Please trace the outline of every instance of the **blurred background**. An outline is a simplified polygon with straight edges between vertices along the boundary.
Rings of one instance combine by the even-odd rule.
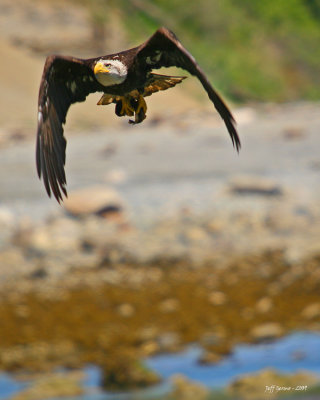
[[[320,135],[320,0],[259,0],[200,0],[191,3],[180,0],[82,0],[78,1],[28,0],[0,0],[0,396],[1,400],[39,400],[50,399],[87,400],[147,399],[176,400],[300,398],[307,400],[319,399],[320,349],[320,161],[319,157]],[[35,170],[35,142],[38,89],[46,55],[61,54],[87,58],[108,54],[139,45],[162,25],[174,31],[186,48],[194,55],[216,89],[227,100],[237,122],[243,149],[236,154],[224,125],[196,78],[190,77],[177,87],[149,97],[147,118],[141,125],[131,126],[125,118],[116,118],[113,107],[96,107],[100,94],[90,95],[86,102],[70,107],[64,132],[68,140],[66,170],[70,197],[61,205],[48,198]],[[180,75],[186,73],[174,68],[160,72]]]

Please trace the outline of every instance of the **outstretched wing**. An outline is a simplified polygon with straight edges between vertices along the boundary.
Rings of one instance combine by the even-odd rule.
[[[38,123],[36,153],[36,161],[39,178],[42,176],[48,195],[51,196],[51,191],[58,201],[62,200],[62,193],[66,194],[66,180],[64,168],[65,160],[66,141],[63,135],[63,125],[65,122],[67,112],[71,104],[85,100],[88,94],[99,90],[99,84],[95,79],[92,70],[87,66],[83,60],[71,57],[53,56],[49,56],[46,60],[39,91],[38,110]]]
[[[230,111],[216,91],[212,87],[203,71],[199,66],[194,58],[183,46],[174,34],[166,28],[162,27],[148,40],[139,47],[137,53],[135,61],[137,68],[156,69],[164,67],[176,66],[186,70],[191,74],[195,76],[199,79],[218,112],[224,121],[232,140],[232,141],[238,152],[241,146],[240,140],[235,127],[235,121]]]
[[[176,76],[169,76],[151,73],[147,82],[144,88],[143,96],[145,97],[149,96],[153,93],[171,88],[180,83],[187,77],[183,76],[180,77]]]

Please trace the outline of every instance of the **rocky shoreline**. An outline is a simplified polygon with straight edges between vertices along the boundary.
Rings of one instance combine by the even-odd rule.
[[[41,184],[34,176],[34,143],[25,142],[0,149],[0,176],[3,191],[0,208],[0,319],[4,328],[0,331],[0,369],[8,371],[49,371],[57,367],[77,368],[88,363],[99,365],[103,369],[105,387],[110,389],[142,387],[155,382],[159,379],[139,362],[144,357],[164,352],[178,351],[194,341],[206,349],[199,363],[217,363],[232,352],[237,343],[256,343],[281,337],[295,330],[319,331],[320,305],[319,301],[320,225],[317,152],[319,140],[315,105],[295,105],[257,115],[242,125],[243,151],[237,160],[231,156],[230,142],[220,141],[221,129],[208,130],[204,122],[199,128],[196,120],[180,128],[171,129],[164,124],[146,126],[136,133],[120,132],[83,134],[71,138],[69,155],[70,197],[62,208],[47,199]],[[308,127],[302,129],[303,115],[308,115]],[[257,136],[256,125],[263,134]]]
[[[292,249],[284,245],[292,242],[292,235],[288,241],[277,242],[277,246],[262,249],[252,246],[251,252],[239,250],[237,241],[232,248],[231,242],[240,236],[241,230],[232,217],[235,235],[229,228],[227,240],[222,225],[216,220],[192,215],[185,210],[174,220],[163,221],[144,229],[133,226],[118,205],[118,210],[114,205],[110,212],[87,215],[61,215],[37,224],[24,223],[14,228],[2,243],[0,254],[2,268],[0,292],[1,299],[0,318],[6,328],[1,331],[0,367],[6,370],[51,368],[58,365],[75,366],[86,361],[104,365],[102,353],[114,354],[115,365],[107,367],[121,371],[131,358],[133,366],[140,357],[164,351],[177,351],[190,342],[200,341],[207,350],[200,362],[216,362],[231,351],[236,343],[253,342],[280,337],[293,330],[319,330],[320,305],[319,300],[320,276],[319,270],[320,254],[314,250],[303,257],[292,257]],[[241,218],[242,235],[246,234],[246,241],[260,233],[260,239],[273,225],[267,217],[260,221],[250,215]],[[285,236],[298,234],[301,224],[299,215],[297,228],[290,219],[290,229],[285,230]],[[130,375],[129,371],[125,381],[130,387]],[[138,374],[138,378],[132,378],[133,382],[145,379]],[[111,372],[106,370],[106,387],[108,377]],[[277,231],[271,231],[270,236],[276,236]],[[279,221],[283,230],[285,220]]]
[[[1,291],[0,318],[2,322],[0,337],[0,369],[6,371],[35,373],[51,371],[58,367],[77,369],[82,365],[93,364],[102,367],[104,387],[110,390],[139,388],[158,382],[159,378],[151,371],[143,367],[139,360],[151,355],[182,350],[188,344],[197,342],[206,350],[198,361],[203,364],[216,363],[231,354],[235,345],[241,343],[261,343],[279,338],[293,331],[308,330],[319,332],[320,303],[319,298],[320,277],[318,268],[320,256],[289,266],[282,251],[238,257],[224,267],[211,261],[197,267],[185,260],[156,262],[152,264],[105,263],[91,269],[75,268],[54,279],[39,273]],[[245,392],[244,384],[239,384],[231,389]]]

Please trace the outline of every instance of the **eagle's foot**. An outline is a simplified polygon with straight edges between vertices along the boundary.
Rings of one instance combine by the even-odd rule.
[[[135,100],[135,120],[129,120],[129,123],[134,124],[141,123],[146,117],[147,105],[142,95],[138,95],[140,96]]]
[[[116,107],[115,111],[118,116],[125,116],[125,115],[129,116],[133,116],[135,112],[135,109],[131,103],[130,99],[126,97],[121,97],[121,99],[116,103]]]

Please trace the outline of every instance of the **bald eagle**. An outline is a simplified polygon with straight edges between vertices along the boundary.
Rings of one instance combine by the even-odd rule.
[[[128,122],[135,124],[142,122],[146,117],[147,106],[144,98],[160,90],[164,90],[179,84],[185,77],[166,76],[150,72],[154,69],[174,66],[182,68],[199,79],[218,112],[224,121],[233,143],[238,152],[240,148],[240,141],[235,126],[235,121],[230,111],[221,98],[211,85],[194,58],[182,45],[173,32],[163,27],[155,32],[148,40],[139,46],[122,52],[90,59],[84,59],[55,55],[48,56],[45,62],[39,93],[38,108],[38,121],[36,155],[36,160],[38,176],[43,179],[46,190],[50,197],[52,192],[59,203],[63,198],[63,194],[67,197],[65,172],[66,142],[63,133],[63,125],[66,121],[66,114],[71,104],[84,101],[90,93],[99,92],[103,94],[97,105],[105,105],[115,103],[115,115],[135,117]]]

